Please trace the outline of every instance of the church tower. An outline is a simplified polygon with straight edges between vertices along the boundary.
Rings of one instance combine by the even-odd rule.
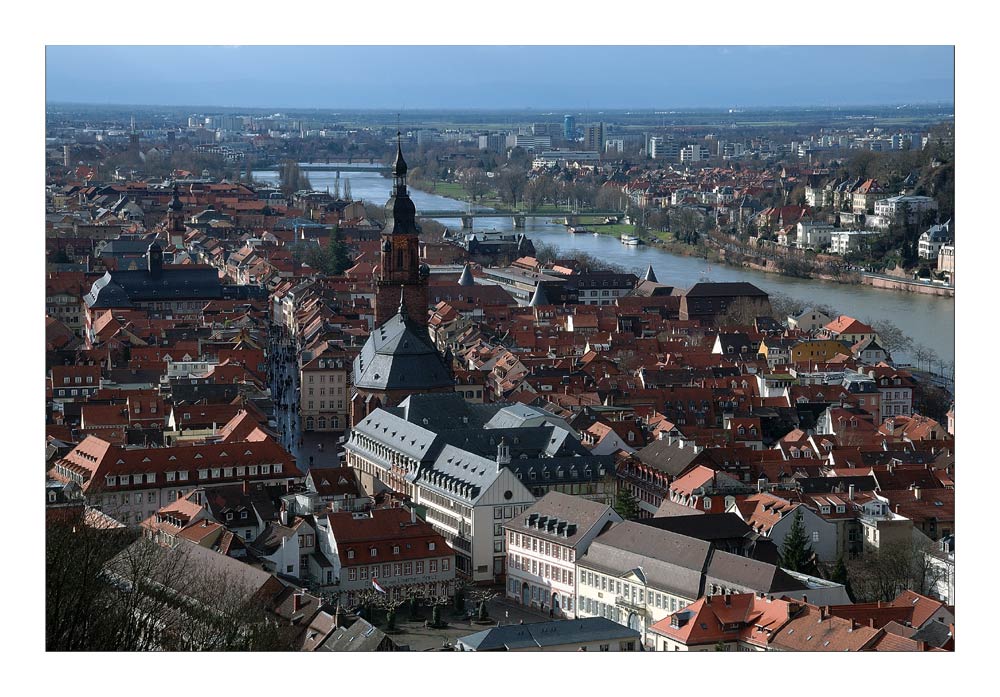
[[[401,150],[401,134],[397,132],[397,155],[392,169],[393,186],[391,195],[385,206],[386,224],[381,237],[381,252],[378,278],[376,282],[375,325],[379,327],[397,314],[402,288],[402,299],[411,316],[411,321],[426,329],[428,318],[428,284],[429,267],[419,262],[419,230],[415,218],[415,206],[408,193],[406,185],[407,166]]]
[[[178,247],[183,246],[184,238],[186,233],[185,216],[182,202],[179,197],[179,191],[175,184],[173,191],[173,197],[167,208],[166,224],[167,238],[168,242]]]

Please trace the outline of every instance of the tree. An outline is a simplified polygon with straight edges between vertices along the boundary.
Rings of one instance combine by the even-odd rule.
[[[521,198],[527,184],[527,171],[518,169],[508,168],[501,172],[498,178],[498,191],[502,201],[516,208],[518,202]]]
[[[639,515],[639,507],[635,498],[629,489],[619,483],[613,507],[616,512],[625,520],[633,520]]]
[[[729,648],[725,641],[720,639],[714,646],[714,651],[719,652],[728,652]]]
[[[683,208],[670,216],[670,228],[676,239],[687,244],[693,245],[697,244],[699,238],[699,234],[703,226],[700,214],[691,208]]]
[[[302,172],[298,163],[292,160],[286,160],[282,164],[279,170],[279,186],[283,194],[287,197],[297,191],[311,188],[308,176]]]
[[[856,602],[891,601],[906,589],[922,594],[931,592],[941,577],[943,571],[929,559],[927,553],[934,544],[920,533],[914,531],[914,537],[908,540],[901,540],[885,544],[873,549],[867,549],[863,555],[848,564],[848,572]]]
[[[339,226],[335,226],[329,238],[327,254],[328,259],[326,272],[330,275],[342,275],[346,270],[352,266],[354,262],[347,244],[343,239]]]
[[[290,647],[266,604],[267,598],[240,573],[241,563],[229,559],[236,570],[218,571],[201,564],[192,544],[183,541],[174,548],[164,547],[125,528],[96,527],[85,521],[82,514],[75,518],[48,523],[46,530],[46,642],[48,650],[135,651],[162,650],[271,650]]]
[[[488,602],[499,596],[499,593],[487,588],[473,588],[468,592],[474,602],[476,609],[476,619],[480,621],[485,621],[489,619],[489,614],[487,606]]]
[[[838,557],[837,563],[830,576],[830,580],[844,585],[846,593],[853,603],[855,600],[853,590],[852,591],[848,570],[842,555]]]
[[[720,317],[719,322],[720,326],[744,326],[753,325],[756,319],[759,315],[759,305],[745,298],[737,298],[735,301],[730,303],[727,308],[725,313]]]
[[[815,555],[802,522],[802,512],[799,508],[794,515],[791,527],[785,537],[779,554],[782,567],[788,570],[801,573],[812,574],[816,573]]]
[[[343,194],[343,199],[348,201],[352,201],[352,196],[350,180],[347,178],[344,179]]]
[[[891,354],[893,354],[899,351],[908,352],[913,348],[913,340],[906,336],[899,327],[889,320],[874,320],[870,319],[866,321],[876,332],[879,343]]]
[[[464,181],[465,190],[472,198],[474,202],[482,198],[490,189],[489,180],[485,172],[481,169],[476,168],[468,171]]]

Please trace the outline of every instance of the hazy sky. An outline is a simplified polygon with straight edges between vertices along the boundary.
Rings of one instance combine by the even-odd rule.
[[[618,47],[422,46],[349,47],[317,46],[160,46],[138,47],[50,46],[46,52],[46,100],[117,104],[355,109],[552,108],[665,108],[953,102],[954,54],[951,46],[725,47],[622,46]]]

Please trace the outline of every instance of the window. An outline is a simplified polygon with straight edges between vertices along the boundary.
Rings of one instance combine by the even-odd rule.
[[[348,571],[348,580],[351,581],[356,581],[357,579],[357,569],[351,567]]]
[[[448,571],[450,568],[450,560],[446,558],[441,560],[441,570],[444,571]]]
[[[412,575],[413,571],[412,570],[412,562],[405,562],[404,565],[404,575]]]
[[[393,572],[395,576],[401,576],[402,574],[402,564],[400,563],[395,563],[393,566]]]
[[[610,650],[610,645],[608,644],[601,644],[599,647],[599,651],[604,652],[609,652]]]
[[[370,556],[372,557],[376,557],[377,555],[377,548],[373,547],[371,548],[370,549]]]
[[[428,571],[431,573],[436,573],[437,571],[438,564],[437,560],[430,560],[428,563]]]
[[[166,481],[171,482],[175,480],[175,477],[176,473],[174,472],[166,472]]]
[[[348,550],[347,553],[347,558],[350,559],[354,559],[355,555],[355,554],[354,550]]]
[[[247,519],[248,515],[246,510],[242,511],[240,515],[241,519]]]
[[[151,491],[152,492],[148,492],[147,498],[147,502],[152,503],[156,501],[156,493]]]
[[[812,531],[812,541],[817,544],[820,540],[820,535],[818,531],[814,531],[813,533]]]
[[[397,556],[400,552],[399,547],[398,545],[394,545],[392,549],[392,554]]]
[[[422,561],[417,561],[416,564],[415,572],[416,574],[420,574],[424,573],[424,562]]]

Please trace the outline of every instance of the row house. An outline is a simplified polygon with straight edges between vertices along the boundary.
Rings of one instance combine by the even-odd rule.
[[[527,607],[551,611],[552,616],[569,618],[575,615],[575,587],[576,559],[586,551],[591,541],[611,523],[621,522],[622,518],[608,505],[556,492],[550,492],[524,512],[504,525],[507,542],[507,576],[506,597]]]
[[[302,476],[288,452],[271,438],[255,441],[192,445],[168,448],[145,448],[127,449],[110,443],[95,436],[88,436],[55,464],[50,474],[56,481],[74,481],[80,488],[89,504],[128,525],[137,525],[168,503],[182,497],[198,487],[247,481],[283,485],[299,480]]]
[[[639,631],[647,648],[654,646],[650,628],[673,613],[688,606],[703,596],[751,592],[800,597],[810,591],[809,584],[772,564],[716,548],[712,542],[635,522],[626,521],[614,525],[593,540],[586,553],[577,558],[577,617],[604,617]],[[847,598],[842,586],[837,586],[833,597]]]
[[[347,352],[328,343],[324,349],[303,364],[300,370],[300,379],[299,410],[302,427],[306,431],[339,432],[348,427],[348,403],[349,399],[348,374],[351,368],[351,361]]]
[[[328,576],[320,580],[325,592],[334,594],[344,606],[351,607],[356,603],[361,592],[380,587],[394,600],[401,600],[415,594],[425,598],[446,598],[454,595],[456,574],[454,551],[432,525],[417,518],[414,512],[398,507],[372,510],[368,513],[343,511],[316,518],[318,552],[332,563]]]

